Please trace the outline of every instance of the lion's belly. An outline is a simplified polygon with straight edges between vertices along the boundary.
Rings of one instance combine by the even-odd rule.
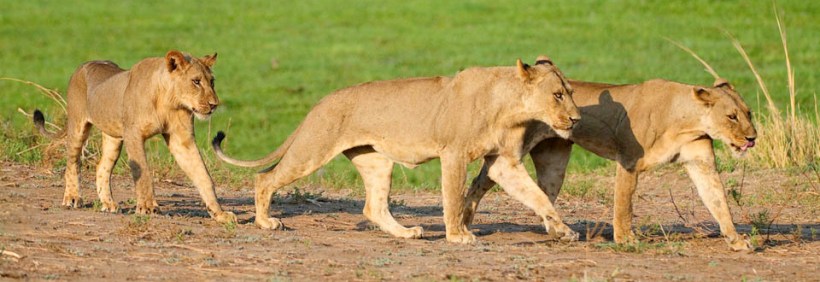
[[[427,162],[438,157],[435,151],[420,145],[419,143],[414,145],[393,145],[389,146],[379,145],[373,145],[374,150],[385,156],[393,161],[411,169],[414,168],[420,164]]]

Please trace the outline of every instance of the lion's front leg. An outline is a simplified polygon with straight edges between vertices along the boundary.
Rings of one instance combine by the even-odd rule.
[[[632,225],[633,209],[632,198],[637,185],[638,172],[634,169],[630,170],[625,168],[619,163],[616,172],[616,181],[614,195],[614,213],[613,217],[614,241],[617,243],[627,243],[635,240],[635,236],[632,230]]]
[[[150,214],[158,212],[158,206],[154,198],[154,193],[152,185],[152,179],[151,172],[149,167],[144,149],[144,140],[138,133],[130,136],[125,136],[125,145],[127,154],[129,159],[128,164],[131,170],[132,177],[135,183],[137,196],[136,214]]]
[[[212,218],[221,223],[233,223],[237,220],[235,215],[230,212],[223,211],[217,200],[213,181],[208,172],[206,167],[196,146],[194,136],[184,131],[181,133],[176,133],[163,135],[169,148],[177,163],[191,180],[198,191]]]
[[[489,176],[500,185],[511,196],[536,212],[543,220],[548,232],[563,241],[577,241],[579,237],[578,233],[571,230],[568,226],[564,224],[548,197],[542,192],[529,175],[523,165],[520,161],[509,157],[499,156],[489,169]]]
[[[475,235],[470,232],[464,222],[465,187],[467,162],[465,158],[459,155],[441,156],[442,182],[443,210],[447,241],[459,243],[473,243],[476,239]]]
[[[730,248],[735,251],[749,251],[754,249],[749,240],[737,233],[732,218],[726,199],[723,186],[718,173],[715,167],[714,157],[711,140],[699,140],[683,146],[681,154],[685,161],[684,165],[691,179],[694,183],[703,202],[711,214],[718,222],[720,227],[721,233],[725,236]]]

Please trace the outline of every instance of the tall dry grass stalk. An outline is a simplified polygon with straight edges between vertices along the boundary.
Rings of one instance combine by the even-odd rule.
[[[767,111],[754,116],[754,121],[758,130],[759,139],[755,148],[749,152],[753,165],[778,168],[801,166],[820,161],[820,130],[817,126],[818,117],[820,117],[816,94],[814,98],[814,122],[810,118],[810,113],[805,113],[796,103],[796,85],[794,77],[794,70],[791,64],[785,29],[776,7],[774,7],[776,20],[784,52],[788,83],[789,105],[784,118],[781,110],[774,102],[767,86],[739,41],[727,33],[735,47],[749,67],[755,77],[760,89],[766,99]]]
[[[768,168],[782,168],[798,166],[803,166],[820,161],[820,128],[816,125],[820,118],[820,107],[818,107],[817,96],[814,96],[814,121],[810,118],[811,112],[806,112],[796,102],[796,83],[794,77],[794,70],[791,64],[791,59],[788,49],[786,33],[784,26],[775,5],[775,15],[782,46],[784,51],[787,76],[789,102],[785,117],[775,102],[769,89],[740,42],[727,31],[727,35],[752,72],[765,99],[766,105],[766,110],[756,114],[753,118],[759,136],[757,146],[749,151],[750,165]],[[701,58],[693,51],[679,43],[667,38],[667,40],[688,53],[700,62],[713,77],[718,78],[719,76],[709,64]],[[727,156],[730,154],[724,151],[723,155]]]

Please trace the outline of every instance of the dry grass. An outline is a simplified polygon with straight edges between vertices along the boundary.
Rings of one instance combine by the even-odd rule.
[[[758,146],[750,151],[751,163],[768,167],[781,168],[799,166],[803,166],[820,160],[820,130],[817,126],[817,122],[820,117],[820,108],[818,110],[816,94],[814,98],[814,122],[810,118],[810,114],[796,104],[796,84],[794,78],[794,73],[788,49],[786,31],[775,6],[775,15],[785,56],[785,62],[788,80],[789,102],[785,117],[773,101],[772,96],[765,82],[758,72],[745,50],[737,39],[730,35],[733,44],[744,59],[757,80],[760,89],[766,99],[768,111],[755,116],[759,138]]]
[[[766,101],[766,110],[753,116],[753,120],[758,131],[758,139],[757,146],[749,152],[748,164],[760,168],[777,168],[800,167],[820,161],[820,129],[817,125],[820,115],[816,94],[814,98],[813,121],[810,113],[796,104],[796,83],[794,77],[794,69],[791,64],[786,35],[786,31],[776,7],[774,7],[777,24],[785,56],[785,62],[788,80],[788,93],[790,102],[785,112],[780,109],[774,101],[767,85],[738,39],[727,32],[727,35],[750,69],[758,83],[759,89]],[[667,39],[672,43],[687,52],[704,65],[707,71],[717,79],[719,76],[714,69],[693,51],[677,42]],[[727,157],[731,153],[724,151],[721,156]]]

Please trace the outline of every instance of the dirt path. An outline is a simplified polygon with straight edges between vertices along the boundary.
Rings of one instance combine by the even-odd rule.
[[[363,196],[345,191],[327,192],[316,198],[317,189],[306,188],[297,195],[280,192],[272,211],[288,228],[282,231],[263,231],[251,224],[253,204],[250,190],[218,190],[222,204],[239,215],[240,225],[222,226],[209,219],[194,189],[188,186],[186,180],[159,181],[156,188],[162,215],[147,217],[133,215],[127,199],[135,197],[129,178],[118,177],[112,181],[115,197],[125,209],[119,215],[94,212],[91,205],[77,211],[60,208],[63,182],[60,175],[42,175],[33,167],[4,162],[0,168],[0,249],[5,251],[0,260],[0,277],[24,279],[89,280],[271,280],[275,281],[356,280],[644,280],[701,281],[731,279],[801,281],[820,279],[820,244],[817,233],[820,228],[817,191],[810,190],[794,204],[778,206],[747,206],[743,212],[734,203],[735,221],[742,232],[748,233],[752,230],[742,213],[762,210],[780,211],[766,247],[752,254],[730,252],[720,237],[703,229],[716,230],[709,215],[690,191],[691,184],[679,170],[669,170],[663,173],[648,173],[641,180],[637,196],[635,226],[643,226],[643,243],[632,247],[611,245],[611,228],[606,224],[601,236],[592,240],[573,243],[551,242],[534,214],[502,192],[487,194],[472,229],[478,234],[480,242],[472,245],[458,245],[444,242],[439,194],[427,193],[392,195],[393,211],[402,224],[424,226],[425,239],[409,240],[392,238],[367,223],[361,213]],[[610,213],[606,193],[576,196],[562,195],[557,207],[573,229],[585,235],[593,225],[608,222]],[[745,176],[744,196],[753,197],[771,197],[769,191],[808,184],[802,175],[777,172],[755,172]],[[91,175],[85,172],[82,194],[87,201],[95,199]],[[568,183],[584,178],[594,179],[594,189],[611,185],[611,177],[575,176]],[[701,226],[695,229],[684,227],[681,217]],[[670,200],[669,191],[673,192],[675,204]],[[737,172],[724,178],[738,178]]]

